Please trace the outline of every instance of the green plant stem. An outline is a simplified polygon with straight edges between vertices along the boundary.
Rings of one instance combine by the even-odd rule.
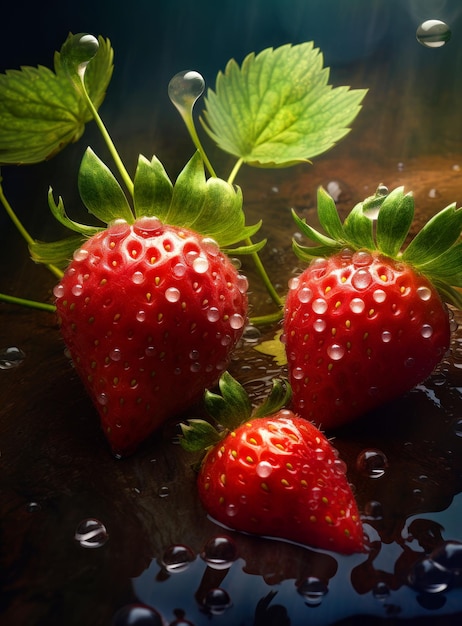
[[[110,136],[98,112],[90,98],[85,87],[83,79],[82,80],[83,89],[82,92],[87,104],[91,111],[94,119],[103,138],[115,163],[124,183],[133,198],[134,185],[132,180],[126,169]]]
[[[192,114],[188,111],[183,110],[182,113],[183,120],[194,144],[194,145],[199,152],[206,167],[212,177],[217,178],[217,175],[202,145],[199,137],[196,130]]]
[[[249,318],[249,323],[255,326],[260,326],[271,325],[275,323],[280,321],[283,317],[283,313],[281,308],[278,312],[270,314],[259,316],[254,316]]]
[[[1,183],[1,177],[0,179],[0,201],[4,207],[8,215],[12,221],[16,228],[23,238],[27,244],[29,246],[33,245],[34,241],[17,216],[14,211],[7,199],[4,193],[3,187]],[[63,272],[57,267],[51,264],[47,264],[46,267],[59,279],[63,277]]]
[[[270,296],[273,301],[278,307],[282,307],[283,301],[277,292],[272,283],[260,258],[257,252],[253,252],[251,256],[255,264],[257,271],[261,278]],[[246,245],[252,245],[252,241],[249,237],[245,241]]]
[[[243,159],[239,158],[236,162],[228,178],[228,183],[232,185],[243,163]]]
[[[56,307],[53,305],[36,301],[16,297],[5,294],[0,293],[0,301],[1,301],[27,307],[45,311],[52,313],[56,312]]]

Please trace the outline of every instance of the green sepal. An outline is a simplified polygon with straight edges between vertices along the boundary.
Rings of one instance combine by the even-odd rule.
[[[329,236],[336,243],[344,241],[345,237],[344,229],[334,200],[322,186],[320,186],[317,191],[317,209],[319,221],[322,227]]]
[[[364,248],[372,250],[376,248],[373,232],[373,222],[364,212],[363,202],[356,205],[345,219],[343,226],[346,241],[348,242],[357,248]]]
[[[247,393],[240,383],[227,372],[220,377],[219,384],[220,395],[207,390],[204,397],[204,402],[208,413],[217,423],[226,428],[232,430],[236,428],[250,418],[252,411],[251,403]]]
[[[204,165],[200,154],[198,150],[180,173],[173,188],[172,200],[168,211],[166,215],[158,217],[167,223],[193,229],[203,236],[213,238],[220,247],[228,246],[244,240],[252,236],[259,229],[259,224],[252,226],[245,226],[245,215],[242,207],[243,202],[241,189],[228,183],[220,178],[213,177],[206,179]]]
[[[252,414],[252,418],[270,416],[276,413],[290,402],[292,395],[292,390],[290,384],[286,379],[274,379],[270,393],[263,403],[259,406],[255,408]]]
[[[462,242],[458,242],[453,245],[446,251],[439,256],[426,263],[419,266],[420,271],[431,277],[432,281],[437,279],[449,282],[453,286],[458,287],[462,287]]]
[[[97,156],[89,146],[83,156],[78,175],[78,186],[81,198],[86,207],[90,213],[106,224],[118,219],[123,219],[129,223],[133,223],[134,217],[125,195],[120,185],[110,170]]]
[[[248,255],[256,253],[260,251],[266,244],[268,240],[264,239],[258,242],[248,245],[241,246],[233,248],[222,248],[222,251],[229,256],[236,255]],[[261,221],[255,226],[258,226],[257,231],[260,226],[262,222]]]
[[[462,293],[450,285],[446,282],[438,279],[433,279],[431,284],[433,284],[444,301],[452,304],[459,309],[462,310]]]
[[[56,204],[53,195],[53,191],[50,186],[48,193],[48,201],[49,207],[52,213],[57,220],[58,221],[67,228],[80,234],[90,237],[100,231],[101,228],[78,223],[70,219],[66,214],[63,201],[60,195],[58,199],[58,204]]]
[[[413,265],[418,268],[438,257],[454,244],[459,239],[462,228],[462,209],[457,209],[455,202],[438,213],[430,219],[409,244],[402,255],[403,260]]]
[[[80,248],[82,244],[86,241],[86,237],[77,236],[73,236],[54,242],[45,242],[35,241],[29,247],[30,254],[33,261],[48,265],[54,265],[60,268],[65,268],[71,260],[76,249]]]
[[[180,438],[180,443],[183,449],[189,452],[199,452],[217,444],[221,440],[223,436],[213,425],[206,421],[201,419],[192,418],[185,423],[180,424],[182,435]]]
[[[155,216],[160,219],[167,214],[172,200],[173,186],[160,160],[154,155],[150,161],[140,154],[138,161],[137,167],[134,179],[134,205],[136,217],[151,216]]]
[[[327,249],[331,249],[333,253],[339,248],[339,242],[321,233],[306,223],[306,220],[299,217],[292,208],[292,215],[295,222],[301,233],[311,240],[315,242],[320,244]]]
[[[398,254],[407,236],[414,217],[414,201],[411,193],[403,194],[403,187],[398,187],[392,191],[384,198],[377,216],[376,235],[376,244],[378,249],[385,254],[394,258]]]

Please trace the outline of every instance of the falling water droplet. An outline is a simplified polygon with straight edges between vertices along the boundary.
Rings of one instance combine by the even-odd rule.
[[[20,349],[16,347],[10,347],[0,350],[0,369],[5,370],[12,369],[22,364],[26,356],[24,352]]]
[[[75,532],[74,537],[77,542],[83,547],[88,548],[99,548],[105,544],[109,537],[106,529],[103,523],[96,519],[92,518],[88,518],[80,522]]]
[[[171,573],[176,573],[184,571],[195,559],[196,557],[192,549],[184,545],[171,545],[165,552],[162,559],[162,563],[166,570]]]
[[[205,87],[205,81],[201,74],[196,71],[190,70],[177,73],[170,81],[168,88],[168,94],[172,102],[181,113],[185,111],[189,112],[193,108],[194,104],[204,91]]]
[[[237,558],[237,549],[233,540],[226,536],[217,536],[211,538],[206,544],[202,553],[201,552],[201,557],[211,568],[220,570],[228,569]]]
[[[417,29],[416,34],[417,41],[423,45],[430,48],[435,48],[444,46],[451,38],[451,31],[448,25],[443,21],[434,19],[430,19],[420,24]]]

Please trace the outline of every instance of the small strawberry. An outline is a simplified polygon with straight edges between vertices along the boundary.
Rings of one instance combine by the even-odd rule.
[[[261,535],[281,538],[316,547],[348,554],[364,550],[363,532],[356,504],[345,474],[345,466],[332,446],[321,432],[310,422],[280,408],[290,396],[290,388],[280,381],[275,381],[270,397],[262,406],[252,411],[248,396],[240,385],[227,372],[220,379],[221,395],[206,392],[205,403],[210,413],[224,429],[218,430],[211,424],[203,420],[191,420],[182,425],[183,435],[181,442],[186,451],[197,451],[205,447],[209,448],[199,470],[198,481],[199,496],[206,511],[218,522],[235,530]]]
[[[214,242],[186,229],[164,225],[155,217],[139,218],[132,224],[119,220],[92,237],[77,250],[62,279],[54,291],[62,335],[77,369],[100,415],[103,429],[115,454],[129,453],[170,416],[182,411],[203,394],[205,388],[215,382],[227,365],[229,355],[242,333],[247,314],[246,279],[240,275]]]
[[[448,349],[450,341],[450,314],[442,299],[460,306],[462,298],[454,287],[462,287],[462,244],[458,241],[462,226],[462,211],[451,205],[433,217],[402,252],[401,248],[413,219],[414,200],[400,188],[385,196],[380,187],[376,195],[357,205],[342,224],[333,201],[322,188],[318,194],[318,213],[320,222],[328,236],[320,234],[293,214],[300,231],[320,245],[306,248],[294,242],[294,248],[299,257],[312,262],[300,275],[291,280],[285,305],[284,336],[290,379],[293,390],[293,408],[302,416],[328,429],[337,427],[402,394],[427,378]],[[368,213],[371,209],[377,211],[376,228]]]

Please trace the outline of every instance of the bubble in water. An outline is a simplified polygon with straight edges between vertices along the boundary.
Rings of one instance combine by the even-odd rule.
[[[408,583],[414,588],[427,593],[440,593],[446,591],[451,581],[452,576],[451,572],[437,564],[436,562],[429,558],[424,558],[413,565],[408,576]]]
[[[203,602],[204,606],[211,615],[220,615],[224,613],[231,605],[231,600],[229,594],[223,589],[219,588],[215,588],[208,591],[205,597]]]
[[[88,548],[99,548],[105,544],[109,537],[106,528],[102,522],[94,518],[89,518],[80,522],[75,532],[74,537],[77,542],[83,547]]]
[[[301,583],[297,590],[299,594],[303,596],[305,603],[309,606],[316,606],[320,605],[323,599],[328,592],[328,587],[318,577],[309,577]]]
[[[423,45],[430,48],[436,48],[444,46],[451,38],[451,31],[448,25],[443,21],[435,19],[430,19],[420,24],[417,29],[416,34],[417,41]]]
[[[159,613],[153,608],[140,604],[131,604],[123,607],[116,612],[111,623],[111,626],[163,626],[163,621]]]
[[[0,350],[0,370],[8,370],[17,367],[22,364],[26,356],[24,352],[20,349],[13,346]]]
[[[195,560],[196,556],[189,546],[181,545],[171,545],[164,553],[162,559],[162,563],[166,570],[171,573],[176,573],[184,571]]]
[[[388,466],[388,461],[386,456],[382,451],[375,449],[367,449],[360,452],[356,460],[356,466],[359,471],[367,477],[376,479],[383,476]]]
[[[205,88],[205,81],[201,74],[196,71],[190,70],[177,73],[170,81],[168,87],[168,94],[170,99],[180,113],[187,112],[189,113],[197,100],[202,94]]]
[[[201,557],[211,568],[221,570],[228,569],[237,558],[237,549],[235,543],[230,537],[224,536],[215,536],[207,542],[201,555]]]

